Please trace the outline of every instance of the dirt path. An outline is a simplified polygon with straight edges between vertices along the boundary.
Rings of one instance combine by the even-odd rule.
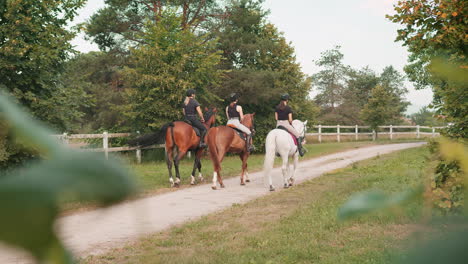
[[[236,203],[244,203],[255,198],[269,193],[268,188],[263,184],[263,172],[250,174],[251,182],[244,186],[240,186],[238,177],[231,178],[224,181],[227,188],[215,191],[211,190],[210,183],[182,190],[154,196],[114,206],[110,208],[91,211],[63,217],[58,222],[57,227],[65,243],[78,256],[96,255],[101,254],[112,248],[122,245],[143,235],[147,235],[190,220],[196,219],[202,216],[231,206]],[[425,142],[394,144],[372,146],[328,155],[305,161],[300,163],[295,179],[297,183],[320,176],[324,173],[347,166],[357,161],[368,159],[372,157],[403,149],[421,146]],[[31,263],[25,255],[0,245],[0,263]],[[282,179],[280,167],[272,170],[275,185],[279,191],[282,185]],[[207,182],[211,182],[211,178]]]

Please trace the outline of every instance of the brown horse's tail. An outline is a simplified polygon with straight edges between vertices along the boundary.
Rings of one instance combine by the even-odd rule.
[[[165,142],[166,132],[169,127],[173,127],[174,123],[173,122],[169,122],[162,126],[160,130],[156,132],[148,134],[143,135],[137,138],[128,141],[128,144],[131,146],[147,147],[156,144],[162,144]]]
[[[207,139],[206,141],[209,149],[209,153],[212,161],[213,163],[214,170],[215,172],[219,172],[221,168],[219,158],[219,153],[217,147],[216,141],[218,129],[219,128],[216,127],[209,129],[207,135],[206,134]]]

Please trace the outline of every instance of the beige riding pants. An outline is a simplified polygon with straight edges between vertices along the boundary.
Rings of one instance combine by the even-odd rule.
[[[288,120],[277,120],[277,127],[281,125],[282,126],[284,127],[292,134],[297,138],[301,137],[300,136],[300,135],[296,130],[289,122]]]
[[[230,118],[227,123],[228,125],[233,124],[231,125],[237,126],[235,127],[250,136],[251,132],[247,127],[240,123],[240,120],[237,118]]]

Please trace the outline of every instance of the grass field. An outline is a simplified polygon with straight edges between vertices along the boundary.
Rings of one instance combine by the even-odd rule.
[[[242,205],[235,205],[230,208],[178,227],[148,236],[140,241],[132,243],[101,256],[89,257],[81,262],[86,264],[109,263],[139,263],[143,264],[156,263],[243,263],[388,263],[404,248],[408,245],[408,238],[415,229],[421,213],[422,201],[415,201],[401,209],[388,212],[362,216],[352,221],[338,222],[336,218],[337,210],[352,193],[369,189],[381,189],[389,193],[394,193],[422,183],[429,163],[427,148],[423,147],[382,156],[354,164],[350,167],[314,179],[287,190],[274,193]]]
[[[170,191],[169,179],[167,167],[165,162],[161,161],[157,162],[146,162],[142,164],[135,164],[131,165],[131,169],[135,172],[136,180],[139,184],[142,194],[147,195],[161,192]],[[346,150],[368,146],[378,144],[407,142],[409,141],[393,141],[383,140],[374,142],[370,141],[347,142],[339,143],[334,142],[332,143],[310,144],[306,145],[308,151],[304,157],[299,159],[301,160],[313,158],[319,156]],[[241,168],[241,161],[238,156],[230,155],[225,158],[222,164],[222,177],[225,178],[236,176],[240,176]],[[190,187],[190,176],[192,171],[193,159],[185,158],[180,164],[180,170],[182,183],[182,187]],[[264,158],[264,154],[254,154],[249,157],[248,164],[249,173],[262,170]],[[203,175],[208,182],[211,182],[213,170],[212,162],[207,155],[202,160],[202,171]],[[280,159],[276,159],[276,165],[280,165]]]

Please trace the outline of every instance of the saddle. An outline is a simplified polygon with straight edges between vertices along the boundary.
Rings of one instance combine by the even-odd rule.
[[[197,136],[199,137],[201,136],[200,131],[200,130],[191,124],[193,123],[189,120],[185,119],[184,122],[190,125],[194,130]]]
[[[242,139],[245,141],[247,140],[246,134],[242,131],[238,129],[235,125],[231,124],[228,124],[227,126],[233,129],[240,137]]]
[[[297,138],[291,133],[286,129],[288,128],[284,128],[286,127],[280,125],[280,126],[277,127],[277,129],[280,129],[285,131],[289,133],[293,139],[295,145],[297,146],[298,144]]]

